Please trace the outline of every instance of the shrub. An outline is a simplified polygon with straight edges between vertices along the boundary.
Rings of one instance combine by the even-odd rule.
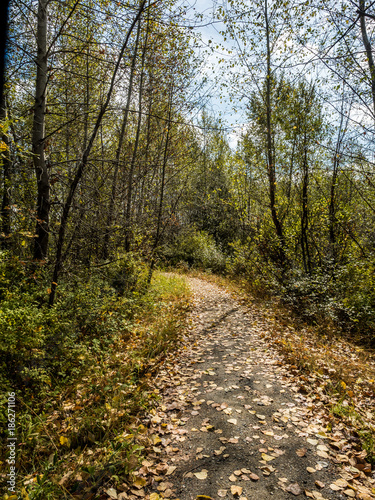
[[[221,272],[225,271],[226,263],[226,258],[224,254],[215,242],[214,237],[205,232],[187,228],[174,235],[172,241],[161,248],[161,255],[170,265],[183,267],[185,262],[190,267],[198,268],[215,272]]]

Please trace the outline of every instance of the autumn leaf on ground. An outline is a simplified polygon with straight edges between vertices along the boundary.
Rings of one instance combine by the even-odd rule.
[[[303,492],[298,484],[299,483],[293,483],[286,487],[286,491],[290,492],[291,493],[296,496],[300,495]]]
[[[195,473],[194,472],[194,476],[198,479],[203,480],[207,478],[207,471],[208,470],[204,469],[202,471]]]
[[[300,457],[304,457],[305,456],[307,451],[306,448],[303,448],[296,450],[296,454]]]
[[[231,492],[233,496],[238,496],[242,494],[243,488],[240,486],[232,485],[231,488]]]

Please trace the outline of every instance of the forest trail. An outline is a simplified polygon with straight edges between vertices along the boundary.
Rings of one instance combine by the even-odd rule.
[[[328,417],[320,407],[316,407],[308,395],[300,393],[294,379],[279,354],[262,339],[262,320],[255,306],[246,307],[222,288],[203,280],[189,277],[188,281],[194,295],[194,303],[184,347],[181,352],[169,359],[159,374],[156,383],[161,395],[159,406],[150,417],[155,446],[139,471],[139,476],[153,476],[150,490],[152,500],[163,498],[178,498],[182,500],[194,500],[200,495],[214,499],[286,499],[296,496],[320,499],[373,498],[373,480],[354,468],[349,435],[345,435],[345,428],[335,430],[327,436]],[[134,497],[139,493],[133,488]]]

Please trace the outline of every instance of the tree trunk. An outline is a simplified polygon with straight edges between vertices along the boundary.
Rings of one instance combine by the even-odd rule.
[[[272,78],[271,65],[270,26],[269,28],[268,9],[267,0],[265,0],[265,23],[266,33],[267,55],[266,95],[266,112],[267,134],[267,151],[269,187],[270,205],[270,209],[278,240],[278,260],[283,267],[285,263],[285,244],[282,226],[276,208],[276,179],[275,160],[273,144],[272,125],[271,89]]]
[[[360,22],[362,38],[363,42],[366,52],[370,73],[371,88],[373,104],[373,113],[375,119],[375,66],[372,51],[371,43],[367,35],[366,22],[364,13],[366,9],[365,6],[365,0],[359,0],[360,14]]]
[[[136,160],[137,156],[140,133],[142,121],[142,106],[143,84],[143,75],[146,51],[147,50],[148,30],[149,25],[147,24],[145,39],[142,55],[141,68],[141,73],[139,85],[138,106],[138,120],[135,141],[129,173],[128,177],[127,196],[127,200],[125,214],[125,239],[124,246],[127,253],[130,249],[131,228],[132,218],[132,203],[133,181]]]
[[[107,260],[109,251],[110,228],[113,223],[114,217],[114,212],[117,189],[117,182],[121,155],[123,143],[125,136],[128,120],[131,98],[133,87],[134,74],[135,72],[136,58],[138,50],[141,23],[141,19],[139,19],[135,44],[131,65],[129,80],[129,85],[127,95],[127,99],[124,112],[116,155],[114,165],[114,171],[111,195],[105,234],[104,238],[103,253],[103,258]]]
[[[74,178],[70,186],[68,195],[64,205],[59,228],[55,263],[51,286],[51,291],[49,299],[49,307],[53,306],[56,293],[57,283],[60,273],[62,265],[62,259],[63,245],[65,240],[65,236],[70,210],[74,197],[76,189],[86,168],[90,153],[96,137],[104,115],[107,109],[114,89],[116,77],[126,48],[131,34],[141,15],[145,6],[146,0],[142,0],[140,4],[139,9],[129,29],[122,46],[112,75],[111,80],[105,101],[101,108],[87,146],[78,165]]]
[[[49,228],[50,196],[50,180],[44,153],[45,122],[46,102],[47,72],[47,8],[48,0],[39,0],[38,9],[37,34],[37,55],[36,59],[37,71],[36,77],[35,100],[32,135],[32,144],[33,160],[37,183],[37,192],[36,225],[34,245],[34,260],[46,260],[48,252]]]
[[[10,196],[11,182],[11,163],[9,153],[9,139],[7,134],[2,134],[2,140],[6,147],[6,148],[2,153],[3,181],[3,191],[1,211],[1,248],[6,249],[10,247],[11,222],[10,215],[10,206],[11,200]],[[7,113],[5,97],[3,94],[0,111],[0,119],[4,121],[7,117]]]
[[[304,147],[303,160],[302,171],[303,175],[302,184],[302,204],[301,227],[301,240],[302,254],[305,273],[310,274],[312,270],[310,254],[308,238],[308,227],[309,223],[308,216],[308,191],[309,175],[307,153],[307,139],[305,135],[304,142]]]
[[[162,168],[161,176],[160,193],[159,203],[157,217],[157,226],[156,233],[152,250],[151,260],[149,272],[148,277],[148,284],[150,284],[155,264],[155,253],[160,241],[163,209],[164,199],[165,177],[168,155],[169,142],[171,123],[172,104],[173,86],[170,92],[169,108],[167,126],[167,131],[164,150]]]

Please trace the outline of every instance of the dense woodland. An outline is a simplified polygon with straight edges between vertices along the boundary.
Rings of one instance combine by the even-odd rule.
[[[101,363],[110,349],[118,348],[117,341],[125,342],[140,310],[158,308],[159,293],[152,284],[158,269],[199,269],[230,276],[264,299],[278,300],[312,324],[328,325],[362,345],[375,346],[375,120],[374,5],[364,0],[303,0],[265,0],[214,2],[208,11],[178,0],[128,2],[107,0],[13,0],[10,4],[6,72],[1,114],[0,381],[5,390],[23,389],[23,437],[30,446],[23,465],[26,474],[33,460],[33,434],[41,404],[53,407],[58,394],[94,363]],[[245,123],[231,124],[211,111],[210,95],[222,93]],[[143,367],[139,361],[129,372],[129,392]],[[204,28],[216,26],[218,40],[206,38]],[[32,498],[48,498],[44,483]],[[159,352],[145,355],[152,359],[166,347],[167,341],[159,345]],[[231,139],[235,131],[241,130],[236,147]],[[89,439],[83,430],[75,445]]]

